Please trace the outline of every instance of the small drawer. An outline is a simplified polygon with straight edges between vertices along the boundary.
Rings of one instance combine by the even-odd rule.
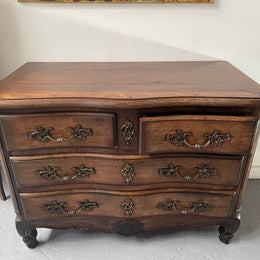
[[[21,194],[24,207],[28,219],[39,219],[52,218],[64,216],[86,216],[90,215],[116,217],[140,217],[162,215],[192,215],[218,217],[229,217],[233,199],[233,192],[229,192],[230,195],[226,194],[216,194],[193,192],[178,192],[157,192],[151,191],[144,193],[136,192],[126,193],[128,192],[113,194],[113,192],[107,193],[86,191],[63,193],[58,192],[54,193],[44,193],[32,194],[34,193]]]
[[[140,127],[141,131],[140,138],[140,153],[147,154],[181,152],[189,152],[234,153],[242,153],[249,152],[252,144],[254,132],[255,132],[256,120],[254,117],[223,116],[182,115],[184,116],[170,116],[148,117],[144,117],[140,119]]]
[[[2,116],[1,121],[3,132],[5,139],[7,148],[9,151],[18,150],[25,150],[49,148],[74,147],[108,148],[112,148],[116,146],[115,114],[83,113],[68,113],[66,114],[42,114],[18,116]]]
[[[140,185],[157,184],[185,185],[188,186],[192,184],[200,185],[202,187],[206,184],[230,186],[229,188],[233,188],[238,182],[243,158],[236,156],[223,157],[219,156],[206,156],[202,158],[194,156],[182,156],[178,155],[172,156],[166,156],[149,158],[148,156],[138,156],[134,159],[124,156],[96,157],[89,157],[83,154],[78,154],[74,156],[69,155],[54,155],[51,157],[42,156],[36,157],[33,161],[32,157],[14,157],[10,159],[14,170],[16,182],[18,187],[47,187],[60,185],[62,189],[66,189],[66,186],[72,184],[93,184],[116,185],[132,187]]]

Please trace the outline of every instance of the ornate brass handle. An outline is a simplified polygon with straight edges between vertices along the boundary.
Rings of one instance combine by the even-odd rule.
[[[44,207],[44,209],[52,213],[61,213],[67,215],[76,215],[80,213],[82,211],[92,211],[99,206],[97,202],[91,202],[88,200],[83,201],[85,202],[78,202],[79,207],[76,209],[70,210],[72,209],[68,209],[64,206],[68,203],[64,202],[58,202],[54,200],[50,204],[46,204]]]
[[[174,145],[178,146],[187,145],[187,146],[192,148],[199,149],[204,148],[210,145],[211,146],[219,146],[223,144],[224,142],[232,140],[231,139],[231,135],[228,133],[224,134],[220,134],[220,131],[216,129],[212,135],[205,133],[204,136],[207,137],[208,137],[208,141],[204,144],[191,144],[187,141],[186,137],[188,136],[192,136],[193,134],[190,132],[184,132],[183,134],[182,130],[178,129],[177,131],[176,129],[176,134],[170,135],[172,134],[166,134],[165,139],[166,137],[166,141],[171,143]]]
[[[177,204],[178,204],[181,202],[176,200],[174,201],[170,199],[167,199],[166,202],[159,202],[157,206],[157,207],[162,209],[166,211],[175,211],[181,214],[186,214],[194,212],[204,212],[208,210],[211,210],[212,208],[211,204],[205,203],[204,203],[200,200],[196,202],[191,202],[191,208],[187,209],[188,208],[179,209],[177,208]]]
[[[189,181],[194,180],[198,178],[207,179],[212,176],[214,176],[218,174],[218,170],[209,168],[208,167],[207,165],[204,165],[203,168],[196,167],[194,168],[197,172],[198,173],[194,176],[188,175],[182,176],[178,171],[179,169],[183,169],[182,168],[181,166],[176,166],[176,168],[173,164],[169,164],[168,167],[169,168],[160,168],[159,170],[159,174],[163,176],[170,177],[174,177],[176,176],[183,180],[185,180]]]
[[[64,181],[68,181],[76,179],[78,177],[88,177],[91,175],[95,174],[95,169],[86,167],[85,166],[83,163],[79,168],[76,167],[72,168],[73,172],[75,172],[75,174],[71,177],[66,175],[62,177],[57,174],[57,171],[61,169],[58,167],[56,167],[52,168],[51,166],[47,165],[46,164],[45,169],[41,170],[36,170],[36,175],[44,179],[51,180],[56,179]]]
[[[93,130],[90,128],[84,129],[86,128],[82,128],[80,124],[77,124],[75,128],[68,128],[66,129],[72,133],[70,137],[68,138],[60,137],[56,139],[54,138],[50,135],[50,131],[54,130],[54,128],[52,127],[47,127],[45,130],[42,126],[38,126],[37,129],[37,131],[33,132],[29,132],[28,135],[30,139],[36,140],[43,143],[47,142],[50,140],[57,142],[67,142],[74,138],[74,139],[78,141],[85,140],[87,136],[92,136],[93,134]]]

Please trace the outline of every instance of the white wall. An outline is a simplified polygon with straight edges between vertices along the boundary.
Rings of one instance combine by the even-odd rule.
[[[222,59],[230,62],[260,84],[260,0],[216,0],[216,4],[68,4],[52,3],[22,4],[14,0],[0,0],[0,79],[4,77],[23,64],[28,61],[130,61],[175,60],[207,60]],[[251,177],[260,177],[260,144],[258,146]]]

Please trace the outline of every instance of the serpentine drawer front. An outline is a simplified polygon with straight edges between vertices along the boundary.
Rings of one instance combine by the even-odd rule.
[[[26,149],[36,149],[62,147],[78,147],[82,146],[93,147],[101,147],[112,148],[115,144],[115,116],[112,114],[107,114],[99,113],[101,114],[86,113],[82,114],[78,113],[69,113],[65,115],[56,114],[52,115],[46,115],[36,114],[38,115],[6,116],[1,119],[3,130],[7,145],[7,149],[11,151],[13,150]]]
[[[90,215],[116,217],[124,218],[129,217],[144,217],[158,215],[188,214],[195,215],[212,216],[219,215],[219,217],[228,217],[230,213],[231,205],[233,197],[231,192],[228,192],[232,195],[189,193],[173,193],[171,192],[155,194],[135,195],[135,193],[131,193],[128,195],[117,195],[101,193],[91,193],[79,191],[77,194],[64,194],[44,196],[21,194],[21,197],[24,204],[27,219],[52,218],[66,216]]]
[[[170,227],[219,225],[219,240],[227,244],[239,227],[240,222],[239,213],[259,133],[260,89],[258,85],[227,62],[221,61],[210,61],[206,62],[86,63],[27,63],[0,83],[0,159],[10,191],[16,215],[16,229],[29,249],[38,246],[36,229],[41,227],[58,229],[81,228],[85,227],[106,232],[130,235],[143,231],[150,231]],[[2,182],[0,177],[0,198],[6,198],[2,188]]]
[[[141,123],[142,143],[141,150],[145,153],[168,153],[178,151],[185,151],[227,153],[237,153],[248,152],[251,146],[251,142],[254,132],[256,121],[254,117],[208,116],[199,116],[189,115],[187,116],[175,116],[149,117],[141,118]]]
[[[105,156],[97,157],[88,157],[76,155],[72,157],[64,154],[57,158],[50,157],[48,158],[37,157],[33,160],[24,160],[20,157],[16,157],[11,159],[18,187],[45,187],[49,189],[54,185],[60,185],[62,189],[71,184],[100,184],[121,185],[125,190],[125,185],[133,188],[138,185],[153,184],[177,184],[186,185],[197,184],[202,186],[206,184],[233,186],[237,185],[239,180],[243,159],[235,157],[228,158],[216,156],[211,156],[207,158],[178,156],[152,157],[154,158],[139,156],[135,159],[125,159],[121,156],[106,158]]]

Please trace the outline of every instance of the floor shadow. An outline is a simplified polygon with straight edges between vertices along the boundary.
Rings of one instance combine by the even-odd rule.
[[[260,231],[260,205],[259,201],[260,195],[260,180],[249,180],[246,189],[244,198],[242,202],[241,217],[241,224],[239,229],[236,234],[237,235],[243,237],[243,239],[254,239],[255,235],[259,237]]]

